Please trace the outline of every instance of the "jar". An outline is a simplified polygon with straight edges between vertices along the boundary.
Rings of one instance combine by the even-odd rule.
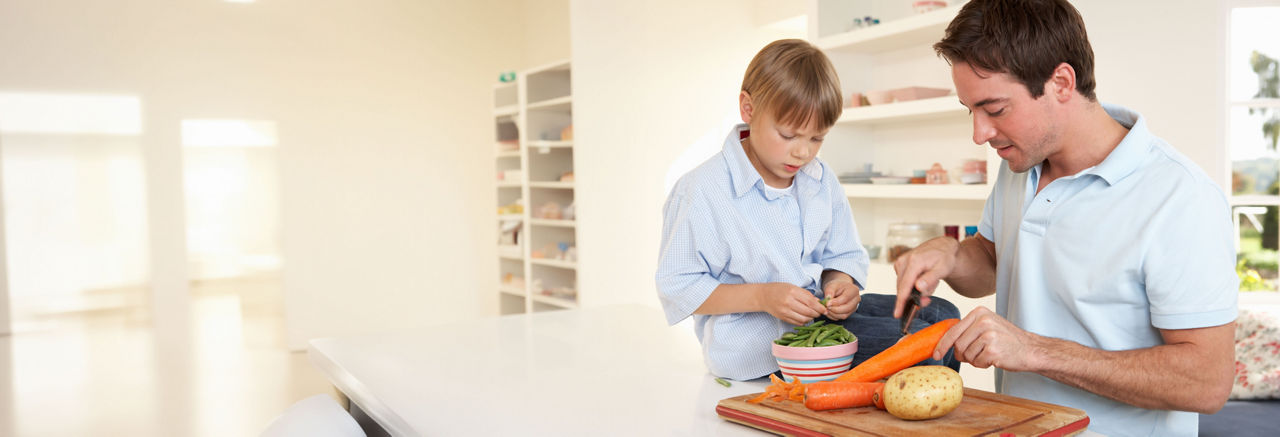
[[[892,263],[903,254],[928,240],[943,235],[939,225],[931,223],[897,223],[890,225],[886,241],[888,262]]]

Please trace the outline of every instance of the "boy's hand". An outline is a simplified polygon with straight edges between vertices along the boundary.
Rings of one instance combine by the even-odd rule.
[[[826,282],[824,289],[824,296],[828,297],[826,308],[826,316],[832,320],[843,320],[849,317],[857,308],[860,301],[860,289],[852,280],[842,279]]]
[[[762,306],[765,311],[783,321],[793,325],[805,325],[824,313],[827,309],[809,291],[789,283],[768,283],[765,287],[760,297]]]

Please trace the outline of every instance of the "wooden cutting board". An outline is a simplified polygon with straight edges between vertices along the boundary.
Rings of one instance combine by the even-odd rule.
[[[1088,416],[1082,410],[969,388],[965,388],[964,398],[958,408],[945,416],[933,420],[911,421],[899,419],[873,407],[865,407],[826,411],[811,411],[798,402],[765,401],[754,405],[745,401],[759,394],[747,395],[724,399],[717,404],[716,411],[724,419],[778,434],[790,436],[881,436],[926,435],[934,437],[994,435],[999,436],[1067,436],[1083,431],[1089,423]]]

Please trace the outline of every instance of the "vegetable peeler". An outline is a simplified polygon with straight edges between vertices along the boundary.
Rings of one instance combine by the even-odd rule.
[[[913,287],[903,309],[901,319],[901,336],[906,336],[908,333],[908,329],[920,306],[921,294],[919,290]]]

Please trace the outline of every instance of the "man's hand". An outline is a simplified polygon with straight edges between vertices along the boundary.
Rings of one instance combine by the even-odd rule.
[[[946,332],[938,343],[933,353],[934,359],[941,359],[949,348],[955,347],[955,358],[979,368],[994,366],[1009,371],[1037,371],[1035,360],[1040,337],[1019,328],[985,307],[980,306],[972,311],[962,320]]]
[[[804,325],[826,312],[826,308],[822,305],[820,301],[807,290],[788,283],[769,283],[764,285],[759,297],[762,307],[765,311],[783,321],[793,325]]]
[[[843,320],[849,317],[857,308],[861,298],[859,287],[850,279],[842,279],[829,280],[824,286],[824,294],[827,298],[826,311],[826,316],[832,320]]]
[[[901,313],[913,287],[917,288],[922,293],[921,306],[927,306],[930,300],[929,296],[933,294],[942,278],[949,276],[955,267],[959,243],[951,237],[939,237],[927,241],[897,258],[894,263],[894,268],[897,275],[897,298],[894,309],[894,317],[901,317]]]

